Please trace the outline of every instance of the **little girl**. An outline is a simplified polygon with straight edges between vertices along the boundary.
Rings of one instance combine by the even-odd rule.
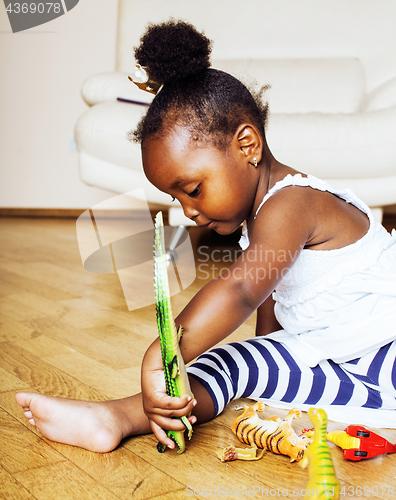
[[[220,413],[228,402],[239,397],[262,399],[274,405],[308,409],[311,405],[324,408],[332,420],[396,428],[396,238],[374,220],[367,206],[348,190],[336,190],[317,178],[298,172],[276,160],[268,147],[265,135],[266,107],[239,81],[227,73],[209,68],[210,41],[188,23],[172,22],[150,26],[136,52],[136,58],[152,79],[162,86],[134,135],[141,144],[143,165],[146,176],[155,186],[180,202],[186,215],[201,227],[209,227],[224,235],[232,233],[245,221],[241,245],[245,251],[225,274],[204,286],[175,320],[185,328],[180,347],[186,364],[200,356],[188,369],[194,397],[171,398],[166,394],[158,339],[148,349],[142,364],[142,393],[125,399],[96,403],[54,398],[32,393],[16,394],[17,403],[24,408],[26,418],[47,438],[100,452],[113,450],[125,436],[153,432],[164,445],[175,447],[163,429],[182,430],[184,425],[176,417],[190,414],[190,423],[207,421]],[[206,351],[228,336],[257,309],[256,337]]]

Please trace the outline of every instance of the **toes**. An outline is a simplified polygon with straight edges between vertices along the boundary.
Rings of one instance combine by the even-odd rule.
[[[25,409],[25,408],[29,408],[32,397],[35,394],[33,393],[18,393],[15,395],[15,399],[18,405]]]
[[[28,419],[29,423],[34,426],[35,426],[35,422],[33,418],[29,418],[31,419]],[[38,430],[37,427],[36,430]]]
[[[33,418],[33,416],[30,410],[25,410],[24,413],[24,415],[28,420]]]

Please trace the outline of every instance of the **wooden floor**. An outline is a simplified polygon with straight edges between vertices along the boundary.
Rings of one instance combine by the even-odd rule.
[[[302,498],[300,493],[306,485],[308,473],[286,457],[267,453],[261,461],[221,463],[214,452],[231,441],[238,444],[229,427],[236,414],[231,403],[223,414],[210,423],[197,426],[184,454],[179,456],[175,452],[157,453],[155,439],[150,435],[127,439],[113,452],[102,455],[51,442],[41,437],[25,420],[14,400],[15,391],[30,390],[55,396],[97,400],[125,397],[139,390],[140,360],[147,347],[156,336],[154,305],[128,312],[117,274],[94,274],[84,270],[79,253],[74,219],[2,218],[0,222],[0,420],[0,499],[129,499],[207,497],[269,497]],[[345,461],[340,450],[331,444],[336,470],[345,494],[342,498],[396,498],[396,455],[389,455],[354,463]],[[221,242],[208,232],[193,228],[191,233],[195,249],[204,245],[219,249],[225,256],[225,247],[236,251],[235,238]],[[201,276],[188,289],[174,297],[173,306],[175,315],[206,281],[202,277],[208,269],[201,266]],[[232,340],[254,336],[254,316],[232,335]],[[311,426],[305,415],[293,425],[297,431]],[[276,414],[284,416],[286,411],[266,408],[264,419]],[[380,430],[383,436],[396,443],[396,431]],[[343,429],[345,425],[329,422],[329,430]]]

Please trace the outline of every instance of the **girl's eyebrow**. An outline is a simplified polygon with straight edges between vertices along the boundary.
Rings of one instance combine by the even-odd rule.
[[[177,188],[182,181],[183,183],[183,178],[179,178],[171,184],[170,188],[173,189]]]
[[[181,184],[188,182],[190,182],[192,181],[184,177],[178,177],[171,185],[170,187],[172,188],[176,188],[177,187]]]

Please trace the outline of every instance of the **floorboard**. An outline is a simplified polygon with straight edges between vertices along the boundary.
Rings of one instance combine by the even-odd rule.
[[[241,446],[229,429],[236,414],[233,401],[214,421],[195,427],[193,437],[182,456],[170,451],[160,455],[156,450],[155,437],[148,435],[126,439],[114,452],[102,455],[46,440],[26,421],[14,398],[18,390],[29,390],[56,396],[96,401],[127,396],[139,390],[141,358],[156,335],[155,308],[151,305],[135,311],[128,311],[119,279],[116,274],[95,274],[84,270],[79,253],[74,219],[3,217],[0,221],[1,246],[0,257],[0,498],[23,500],[104,499],[174,499],[206,497],[268,497],[301,498],[309,474],[287,457],[266,452],[261,461],[221,463],[214,452],[230,442]],[[371,498],[394,499],[396,495],[396,454],[354,463],[344,460],[340,449],[330,444],[337,473],[345,494],[341,498]],[[233,236],[222,239],[210,231],[191,228],[190,233],[197,263],[197,278],[191,286],[172,298],[175,316],[210,278],[215,276],[238,255],[237,238]],[[254,336],[254,315],[227,340],[239,340]],[[311,426],[307,414],[293,424],[297,432]],[[266,407],[263,417],[286,416],[286,411]],[[381,429],[378,433],[396,443],[396,431]],[[383,222],[389,231],[396,226],[396,217],[387,216]],[[206,261],[206,256],[215,249],[223,262]],[[329,430],[343,429],[345,425],[329,421]]]

